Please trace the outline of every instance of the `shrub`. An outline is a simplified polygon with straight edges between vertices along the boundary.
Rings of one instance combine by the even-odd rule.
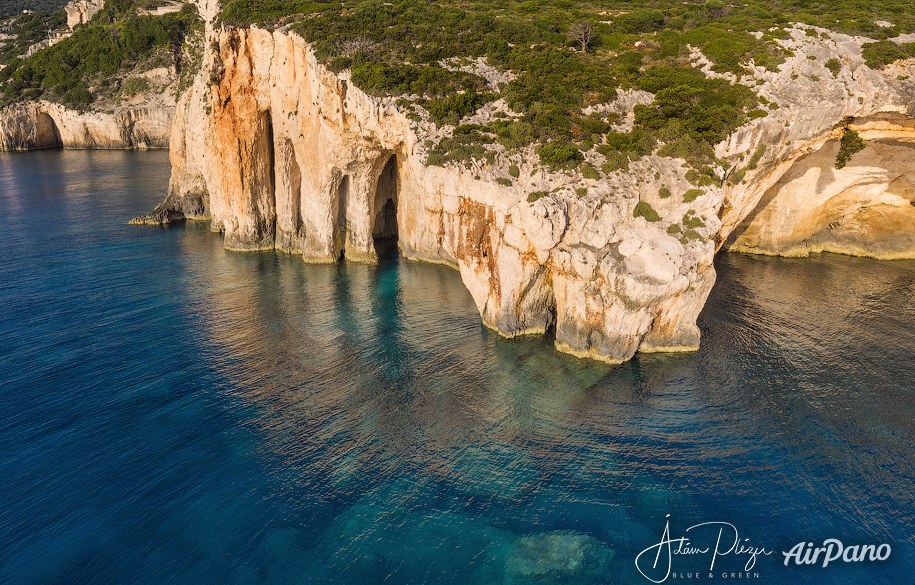
[[[853,155],[862,150],[867,146],[858,133],[850,129],[846,129],[840,141],[840,147],[835,159],[835,168],[838,169],[844,168],[853,156]]]
[[[480,127],[473,125],[463,125],[455,128],[451,137],[444,138],[436,145],[432,149],[427,159],[427,165],[444,166],[450,162],[459,162],[469,167],[472,161],[484,159],[494,162],[494,154],[486,148],[486,144],[493,142],[492,138],[481,132]]]
[[[695,229],[706,226],[705,225],[704,221],[700,218],[694,215],[692,211],[685,213],[682,219],[682,223],[685,228],[691,229]]]
[[[671,192],[668,188],[664,187],[661,187],[658,192],[659,197],[663,199],[669,198],[671,196]]]
[[[749,170],[754,170],[757,168],[758,164],[764,155],[768,147],[764,144],[760,144],[755,150],[753,154],[749,160],[746,169]]]
[[[662,11],[653,9],[637,9],[616,17],[612,20],[611,27],[617,31],[627,33],[647,33],[656,31],[662,28],[665,22],[665,16]]]
[[[5,96],[55,99],[70,107],[83,108],[91,103],[92,97],[86,88],[88,84],[104,87],[112,84],[111,78],[117,73],[133,67],[142,59],[158,51],[169,53],[176,69],[181,70],[182,46],[188,36],[202,32],[203,25],[193,5],[188,4],[178,12],[161,16],[122,15],[120,11],[133,4],[121,2],[109,3],[100,15],[117,21],[110,25],[97,16],[89,24],[78,27],[70,37],[23,60],[15,61],[0,72],[0,78]]]
[[[706,186],[712,186],[718,184],[718,180],[711,168],[705,167],[701,171],[694,169],[687,171],[685,178],[692,184],[699,187]]]
[[[431,117],[438,125],[447,124],[456,125],[465,116],[472,114],[481,106],[492,99],[492,94],[480,94],[473,90],[427,101],[425,106]]]
[[[696,199],[704,194],[704,191],[700,189],[690,189],[683,194],[683,201],[686,203],[690,203],[696,200]]]
[[[901,45],[889,40],[885,40],[863,45],[862,50],[862,54],[868,66],[875,69],[884,67],[896,61],[910,57],[915,57],[915,43],[911,43],[906,45]]]
[[[838,76],[841,70],[841,65],[840,61],[836,58],[828,59],[824,65],[834,76]]]
[[[529,194],[527,199],[529,203],[533,203],[540,199],[549,195],[548,191],[536,191]]]
[[[583,159],[583,155],[574,144],[566,142],[553,142],[542,145],[538,150],[538,153],[541,163],[553,170],[575,168]]]
[[[496,182],[501,185],[506,186],[510,186],[513,184],[512,180],[507,178],[501,177],[497,178],[496,177]]]
[[[268,23],[285,16],[296,14],[306,14],[323,10],[327,8],[327,2],[319,2],[304,0],[228,0],[223,3],[220,19],[225,23],[234,26],[245,26],[255,23]]]
[[[140,77],[131,77],[124,81],[121,87],[121,91],[124,96],[130,97],[148,90],[150,86],[148,79]]]
[[[586,164],[581,167],[582,176],[587,179],[595,180],[599,180],[601,176],[598,170],[593,166],[589,164]]]
[[[623,152],[611,152],[607,157],[607,161],[601,166],[601,170],[608,174],[620,170],[628,170],[630,162],[630,158],[628,154]]]
[[[518,178],[520,175],[520,170],[517,164],[513,164],[509,166],[508,172],[511,177]]]
[[[748,119],[746,112],[756,104],[756,97],[749,88],[732,84],[720,79],[708,79],[699,71],[689,71],[667,66],[650,69],[640,82],[641,88],[655,93],[654,104],[635,106],[636,124],[644,128],[665,133],[671,136],[686,136],[697,142],[713,144],[721,141]]]
[[[652,207],[649,203],[642,201],[636,205],[633,211],[633,216],[637,218],[640,217],[644,217],[649,222],[656,222],[661,219],[659,215]]]

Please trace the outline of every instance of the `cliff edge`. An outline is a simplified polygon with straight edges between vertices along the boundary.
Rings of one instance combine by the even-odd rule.
[[[555,344],[561,351],[611,362],[627,361],[637,351],[676,351],[697,349],[700,334],[695,322],[714,282],[713,256],[719,248],[798,254],[831,249],[885,257],[915,257],[912,235],[912,169],[905,156],[915,138],[912,122],[912,85],[902,73],[915,73],[910,60],[883,72],[867,67],[860,56],[862,40],[837,34],[827,43],[796,27],[785,41],[794,54],[777,72],[758,70],[758,91],[780,103],[763,118],[753,120],[717,146],[716,153],[730,175],[724,182],[693,187],[684,160],[650,154],[599,180],[574,172],[551,172],[527,158],[500,157],[475,165],[429,165],[429,137],[437,127],[408,114],[393,98],[372,97],[353,85],[348,71],[333,73],[318,61],[310,44],[292,30],[251,27],[215,29],[206,65],[179,104],[171,141],[173,172],[167,200],[139,223],[156,223],[182,217],[210,219],[230,250],[278,249],[301,255],[309,262],[377,261],[380,241],[395,237],[404,257],[454,265],[474,298],[484,323],[506,337],[555,331]],[[840,137],[847,131],[860,132],[867,144],[840,170],[833,168]],[[622,92],[609,107],[625,110],[652,97]],[[822,82],[826,53],[844,56],[839,73]],[[512,182],[502,179],[513,165]]]

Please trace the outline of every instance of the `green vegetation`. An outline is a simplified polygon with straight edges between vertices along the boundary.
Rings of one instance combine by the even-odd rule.
[[[593,166],[589,164],[585,164],[580,167],[581,174],[585,179],[598,180],[601,178],[600,172]]]
[[[494,154],[487,149],[485,145],[493,143],[495,139],[490,135],[482,131],[482,127],[475,125],[464,125],[456,127],[451,137],[443,139],[432,149],[427,160],[428,165],[443,166],[449,162],[457,162],[464,163],[469,169],[472,159],[486,159],[490,162],[494,162]]]
[[[862,150],[866,147],[865,142],[858,133],[850,129],[846,129],[840,141],[840,147],[835,159],[835,168],[838,169],[844,168],[853,156],[853,155]]]
[[[62,11],[63,7],[67,4],[68,0],[4,0],[0,5],[0,19],[10,17],[15,15],[19,15],[26,10],[30,10],[35,14],[48,14]]]
[[[87,88],[92,86],[110,89],[118,73],[128,70],[143,62],[148,66],[171,65],[180,73],[184,64],[186,39],[192,34],[202,30],[202,23],[193,4],[186,4],[180,12],[161,16],[147,16],[137,14],[138,5],[132,0],[109,0],[103,10],[88,24],[77,28],[73,35],[61,42],[26,59],[16,59],[0,72],[0,85],[4,94],[0,105],[22,99],[51,99],[73,108],[84,109],[95,99]],[[188,73],[193,74],[193,66]]]
[[[644,217],[649,222],[656,222],[661,219],[659,215],[648,202],[640,201],[635,207],[633,211],[633,217]]]
[[[21,14],[6,23],[5,29],[15,34],[15,38],[8,41],[4,44],[0,43],[0,63],[7,64],[27,51],[29,47],[47,38],[47,31],[60,29],[66,27],[66,13],[62,10],[52,11],[36,10],[29,14]]]
[[[583,158],[582,154],[573,144],[566,142],[556,142],[544,144],[538,149],[538,153],[541,163],[554,170],[575,168]]]
[[[700,228],[705,226],[704,221],[700,218],[696,216],[694,210],[689,210],[683,217],[681,222],[684,228],[691,229],[695,229]]]
[[[749,160],[746,169],[749,170],[755,170],[765,153],[767,149],[766,144],[759,144],[753,154]]]
[[[700,189],[690,189],[683,194],[683,201],[686,203],[690,203],[696,200],[696,199],[704,194],[704,191]]]
[[[865,44],[862,50],[862,54],[865,59],[868,66],[872,68],[881,68],[900,59],[905,59],[911,57],[915,57],[915,43],[901,45],[891,41],[884,40],[876,42]]]
[[[668,188],[664,187],[660,187],[659,190],[658,194],[660,198],[665,199],[670,197],[671,196],[671,192]]]
[[[131,77],[123,82],[121,86],[121,92],[125,97],[130,97],[148,90],[150,85],[147,79],[139,77]]]
[[[915,31],[915,16],[910,0],[883,0],[866,6],[857,0],[784,0],[729,2],[722,0],[545,0],[541,2],[499,2],[495,0],[223,0],[220,21],[225,26],[287,26],[311,42],[319,59],[334,71],[349,70],[353,84],[372,95],[394,96],[414,120],[423,120],[423,109],[435,125],[453,127],[452,134],[429,146],[429,164],[469,164],[474,160],[494,160],[494,150],[517,151],[534,145],[542,166],[557,170],[578,169],[588,179],[599,180],[605,174],[629,168],[630,163],[651,154],[684,159],[693,169],[688,178],[697,188],[719,184],[722,170],[712,147],[746,122],[778,107],[757,97],[750,85],[735,84],[725,79],[711,79],[691,65],[691,47],[699,50],[710,60],[712,70],[739,76],[752,73],[749,64],[774,69],[787,57],[776,41],[786,35],[785,27],[797,22],[870,38],[863,51],[870,65],[877,67],[915,54],[915,45],[900,46],[887,39]],[[190,11],[158,19],[138,16],[135,9],[155,0],[108,0],[105,9],[88,25],[60,45],[24,61],[14,60],[0,75],[5,103],[16,99],[44,97],[82,108],[95,98],[85,88],[107,85],[152,55],[173,56],[180,68],[181,43],[202,24]],[[656,96],[653,103],[636,107],[634,128],[628,132],[613,131],[620,117],[589,108],[612,99],[619,88],[645,90]],[[461,124],[480,107],[501,97],[516,115],[504,114],[483,125]],[[479,58],[500,71],[512,71],[514,78],[497,88],[465,66]],[[31,25],[33,39],[52,26],[51,11]],[[738,181],[761,160],[755,156],[729,179]],[[842,64],[833,58],[823,64],[836,76]],[[138,82],[129,78],[119,92],[129,96]],[[60,7],[62,0],[38,0],[49,11]],[[696,198],[703,191],[691,188],[684,196]],[[6,45],[7,60],[20,53]],[[889,21],[893,26],[879,27],[876,21]],[[823,36],[808,28],[809,37]]]
[[[549,195],[548,191],[537,191],[529,193],[529,194],[527,199],[529,203],[533,203],[540,199]]]
[[[492,0],[425,2],[418,0],[345,0],[341,3],[267,0],[225,0],[221,17],[224,23],[240,26],[255,22],[268,26],[289,25],[312,43],[319,58],[335,70],[350,69],[355,86],[375,95],[409,96],[410,101],[426,109],[435,123],[457,126],[463,118],[497,95],[481,76],[453,70],[460,64],[483,56],[495,68],[518,75],[498,92],[520,117],[496,120],[481,131],[509,150],[537,144],[541,162],[551,168],[572,168],[583,160],[581,153],[596,148],[605,157],[600,169],[609,173],[661,148],[661,155],[682,157],[698,168],[715,163],[711,147],[755,114],[756,98],[750,88],[707,77],[688,65],[689,45],[699,48],[713,61],[715,70],[741,73],[748,62],[774,68],[784,56],[773,41],[787,21],[775,7],[717,5],[717,1],[680,3],[673,0],[591,2],[560,0],[532,3],[503,3]],[[585,115],[583,108],[612,99],[619,87],[639,88],[657,94],[656,103],[639,108],[635,129],[628,133],[611,132],[614,116]],[[453,143],[437,152],[437,162],[481,154],[467,144],[455,149]],[[822,22],[817,14],[806,14],[800,20]],[[749,33],[764,30],[761,39]]]

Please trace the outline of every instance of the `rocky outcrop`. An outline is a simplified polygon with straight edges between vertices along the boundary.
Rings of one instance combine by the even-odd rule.
[[[128,149],[163,148],[168,146],[174,106],[157,104],[153,105],[123,106],[110,113],[97,111],[79,112],[51,102],[42,101],[16,104],[0,109],[0,150],[27,150],[58,147],[81,149],[100,148]]]
[[[723,189],[719,242],[728,250],[800,257],[824,251],[884,258],[915,258],[915,210],[912,206],[915,177],[915,60],[897,62],[881,71],[868,68],[861,56],[861,45],[869,40],[817,29],[811,34],[798,26],[782,44],[793,53],[778,72],[756,71],[757,92],[774,105],[767,116],[741,129],[718,147],[718,155],[732,163],[731,180]],[[866,148],[853,156],[843,169],[834,168],[840,140],[846,129],[856,130],[865,141]],[[841,66],[835,74],[824,66],[833,57]]]
[[[67,16],[67,27],[72,30],[75,26],[87,23],[98,12],[104,8],[105,0],[72,0],[66,4],[65,9]]]
[[[214,46],[192,88],[181,97],[170,143],[173,173],[166,201],[135,223],[163,223],[181,218],[209,219],[213,229],[223,233],[226,247],[235,250],[277,249],[301,255],[307,262],[377,261],[382,241],[395,237],[404,257],[456,266],[475,301],[484,323],[506,337],[555,331],[555,344],[561,351],[611,362],[627,360],[637,351],[695,350],[700,340],[696,320],[715,280],[712,258],[718,248],[794,255],[829,249],[891,258],[911,255],[913,167],[907,154],[912,135],[912,63],[900,63],[880,72],[869,69],[860,57],[862,39],[838,35],[810,35],[798,27],[784,42],[793,54],[777,73],[758,68],[737,81],[754,86],[767,101],[768,115],[745,126],[716,148],[718,157],[730,167],[723,185],[704,187],[696,198],[665,197],[659,186],[679,194],[690,188],[681,160],[649,156],[600,181],[547,172],[522,158],[520,178],[509,185],[497,180],[507,161],[447,167],[426,166],[426,139],[436,130],[406,116],[392,99],[372,98],[352,85],[347,73],[334,74],[320,65],[305,40],[283,29],[209,30],[208,45]],[[836,142],[847,127],[857,129],[869,144],[841,171],[834,169]],[[650,221],[633,210],[639,201],[651,205],[661,217]],[[843,59],[835,76],[823,63],[836,54]],[[538,199],[527,195],[534,190],[548,193]],[[643,103],[651,96],[637,95],[632,103]]]
[[[755,208],[735,227],[726,244],[729,250],[783,256],[807,256],[811,253],[830,252],[886,259],[915,258],[915,119],[897,114],[883,114],[867,118],[850,120],[844,127],[828,134],[822,145],[806,154],[788,159],[769,171],[769,181],[776,177],[776,181],[764,191]],[[847,165],[840,169],[834,168],[841,134],[845,128],[856,131],[866,142],[865,148],[853,156]]]

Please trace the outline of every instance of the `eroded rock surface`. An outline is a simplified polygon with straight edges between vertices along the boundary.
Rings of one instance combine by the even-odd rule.
[[[0,109],[0,150],[6,151],[39,149],[56,147],[77,148],[112,148],[116,149],[151,148],[164,148],[168,146],[174,106],[156,104],[120,107],[113,112],[79,112],[51,102],[42,101],[16,104]]]
[[[506,336],[544,332],[555,326],[556,347],[571,353],[616,362],[630,358],[637,350],[695,350],[700,336],[695,321],[715,278],[711,267],[715,246],[710,237],[684,242],[666,232],[667,224],[632,216],[639,191],[616,199],[575,196],[575,177],[566,177],[567,188],[530,203],[526,185],[507,186],[496,183],[483,169],[425,166],[424,138],[391,99],[373,98],[352,86],[346,74],[333,74],[320,65],[305,40],[293,33],[253,28],[214,32],[219,51],[180,102],[171,143],[173,170],[169,196],[152,217],[137,220],[155,222],[183,216],[210,217],[214,229],[224,233],[226,247],[237,250],[279,249],[299,254],[309,262],[376,261],[376,238],[396,232],[401,253],[408,258],[456,265],[486,324]],[[704,233],[712,234],[719,224],[713,212],[720,201],[712,195],[693,206],[704,218]],[[688,207],[681,202],[656,202],[680,217]],[[680,163],[656,159],[666,172]],[[657,186],[645,189],[646,198],[657,193]],[[548,181],[542,174],[531,180]]]

